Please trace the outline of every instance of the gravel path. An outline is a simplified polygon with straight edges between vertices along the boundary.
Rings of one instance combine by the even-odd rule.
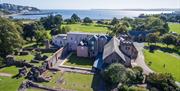
[[[136,60],[135,59],[135,64],[138,66],[142,67],[144,72],[142,73],[147,74],[154,72],[146,65],[144,56],[143,51],[144,43],[134,43],[134,44],[138,51],[138,56]]]
[[[14,75],[7,73],[0,73],[0,76],[8,77],[12,77]]]

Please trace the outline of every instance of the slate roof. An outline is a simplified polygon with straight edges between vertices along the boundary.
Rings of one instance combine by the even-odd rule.
[[[122,61],[126,61],[125,56],[120,50],[119,48],[120,42],[116,37],[114,37],[105,45],[103,55],[103,60],[107,58],[107,57],[113,53],[116,53],[120,56],[118,57],[122,57],[120,58],[124,60]]]

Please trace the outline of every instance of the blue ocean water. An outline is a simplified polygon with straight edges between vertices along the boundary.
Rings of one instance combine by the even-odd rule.
[[[42,10],[42,12],[49,13],[61,14],[64,20],[65,19],[70,18],[73,13],[76,13],[81,19],[85,17],[90,17],[92,19],[112,19],[114,17],[120,18],[127,17],[131,17],[131,18],[139,16],[141,14],[155,14],[166,13],[170,13],[174,11],[129,11],[113,10]],[[50,14],[44,14],[42,15],[19,15],[13,16],[13,18],[20,19],[41,19],[39,18],[47,16]]]

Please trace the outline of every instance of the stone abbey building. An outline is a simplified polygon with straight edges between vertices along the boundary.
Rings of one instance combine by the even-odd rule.
[[[68,50],[71,51],[76,52],[77,56],[80,57],[89,57],[95,59],[95,61],[93,67],[100,69],[104,66],[102,65],[108,65],[114,63],[121,63],[126,66],[130,67],[131,65],[132,60],[136,59],[138,52],[133,43],[128,35],[121,35],[117,37],[111,37],[105,34],[86,33],[76,32],[69,32],[66,34],[61,34],[54,36],[52,42],[55,46],[59,47],[63,47],[66,45],[68,46]]]

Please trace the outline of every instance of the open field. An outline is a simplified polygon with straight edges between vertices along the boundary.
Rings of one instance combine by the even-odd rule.
[[[19,78],[19,79],[8,77],[1,77],[0,75],[0,90],[3,91],[17,91],[20,85],[24,79],[25,78]]]
[[[176,23],[169,23],[170,31],[175,32],[179,34],[180,34],[180,24]]]
[[[61,88],[74,90],[81,91],[93,91],[92,87],[91,86],[93,79],[93,75],[88,75],[76,73],[70,73],[66,72],[64,73],[58,72],[55,74],[51,73],[53,72],[48,72],[47,75],[49,76],[53,76],[51,81],[47,83],[41,83],[45,86],[53,88],[58,88],[56,89]]]
[[[178,67],[180,67],[180,58],[175,56],[168,53],[163,52],[159,50],[154,51],[154,53],[150,52],[148,51],[150,50],[144,50],[144,57],[145,55],[146,64],[148,64],[150,68],[156,72],[159,72],[170,73],[174,76],[176,80],[180,82],[180,72]]]
[[[69,58],[67,62],[64,63],[64,65],[70,66],[79,67],[92,68],[93,62],[93,60],[89,58],[85,58],[77,57],[75,53],[73,53]]]
[[[0,90],[3,91],[17,91],[20,85],[24,79],[25,78],[15,79],[17,78],[8,77],[4,77],[0,76]],[[11,67],[7,67],[0,69],[0,73],[8,73],[14,75],[18,74],[18,68],[14,66],[9,66]]]
[[[82,24],[68,24],[66,25],[62,25],[65,26],[69,26],[71,28],[71,32],[83,32],[96,33],[107,33],[108,32],[108,28],[104,25],[90,24],[86,25]]]

